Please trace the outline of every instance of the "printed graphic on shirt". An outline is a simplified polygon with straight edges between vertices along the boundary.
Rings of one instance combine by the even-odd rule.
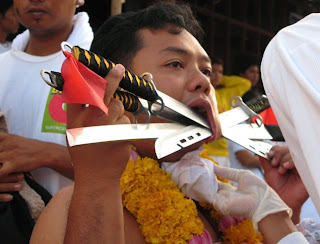
[[[46,132],[55,133],[65,134],[67,117],[66,110],[66,104],[62,103],[62,99],[61,92],[55,89],[56,88],[51,88],[47,101],[44,114],[42,125],[42,132]]]

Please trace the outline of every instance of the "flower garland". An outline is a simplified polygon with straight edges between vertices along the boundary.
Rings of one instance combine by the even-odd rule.
[[[130,160],[120,180],[123,203],[130,213],[135,216],[147,243],[187,243],[187,241],[192,239],[193,235],[199,235],[203,234],[204,226],[198,215],[197,207],[193,200],[185,197],[178,187],[171,179],[171,175],[160,168],[158,162],[150,158],[142,158],[138,157],[136,161]],[[238,243],[245,242],[254,243],[262,241],[262,237],[254,231],[252,221],[242,219],[227,228],[222,229],[224,217],[216,211],[208,204],[201,203],[200,205],[211,213],[211,217],[219,224],[219,229],[223,235],[223,241],[230,243]],[[200,156],[207,158],[206,152]],[[225,179],[220,179],[225,182]]]
[[[256,232],[253,226],[252,220],[243,218],[235,217],[230,217],[224,216],[216,210],[215,210],[211,204],[205,203],[200,203],[200,206],[209,211],[211,218],[217,222],[219,227],[219,230],[222,234],[222,241],[225,243],[235,243],[233,244],[242,243],[261,243],[263,238],[261,234]],[[215,164],[219,165],[219,163],[209,156],[207,150],[204,150],[198,155],[204,158],[211,160]],[[217,179],[225,183],[231,184],[228,180],[217,176]]]
[[[202,222],[199,218],[195,203],[190,199],[185,198],[184,194],[180,191],[178,187],[171,179],[171,175],[160,168],[158,162],[149,158],[142,158],[138,157],[137,161],[130,160],[122,176],[120,182],[124,206],[136,217],[137,221],[140,225],[143,234],[147,243],[186,243],[187,240],[192,239],[192,234],[200,235],[203,233],[204,227]]]

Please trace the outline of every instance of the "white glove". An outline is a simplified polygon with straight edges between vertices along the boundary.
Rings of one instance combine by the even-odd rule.
[[[193,151],[186,154],[178,161],[173,163],[171,162],[163,162],[161,165],[162,169],[172,173],[172,179],[178,186],[183,193],[188,197],[200,202],[212,203],[213,200],[218,188],[218,183],[216,178],[214,174],[213,162],[207,159],[200,157],[199,154],[204,148],[200,148],[199,150]]]
[[[225,183],[219,182],[218,192],[213,200],[214,207],[224,215],[236,217],[237,216],[252,219],[255,229],[258,230],[257,225],[259,221],[268,215],[279,212],[287,211],[290,216],[292,215],[292,211],[281,199],[275,191],[262,180],[256,176],[251,171],[245,170],[240,170],[231,168],[227,168],[214,165],[216,175],[237,182],[238,184],[237,188]]]

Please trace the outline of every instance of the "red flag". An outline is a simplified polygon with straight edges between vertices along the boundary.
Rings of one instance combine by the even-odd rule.
[[[64,84],[63,88],[62,97],[64,103],[70,103],[87,104],[96,106],[103,110],[108,115],[108,107],[104,104],[104,100],[105,90],[107,85],[107,81],[92,71],[84,65],[77,60],[72,54],[68,52],[63,52],[67,59],[62,63],[61,73],[64,80]]]
[[[263,123],[267,125],[278,125],[278,123],[271,107],[270,107],[259,114],[261,115],[261,116],[263,120]]]

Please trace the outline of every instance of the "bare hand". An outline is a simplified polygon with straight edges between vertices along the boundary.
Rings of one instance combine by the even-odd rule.
[[[294,165],[287,146],[282,146],[279,145],[272,147],[271,162],[264,158],[260,158],[261,163],[265,173],[266,182],[276,191],[284,202],[292,209],[294,213],[297,212],[297,215],[299,215],[303,203],[307,200],[309,196],[307,191],[301,179],[299,174]],[[293,219],[294,223],[298,221]],[[280,167],[286,170],[279,169]]]
[[[0,169],[0,202],[6,202],[12,200],[12,196],[6,192],[20,191],[22,189],[22,185],[18,182],[24,179],[23,172],[27,172],[33,170],[42,166],[47,160],[45,154],[46,151],[43,143],[40,141],[29,139],[19,136],[6,133],[0,132],[0,162],[2,162]]]
[[[8,192],[20,191],[22,188],[22,184],[18,183],[24,179],[24,175],[21,173],[13,173],[8,175],[0,177],[0,193],[3,192],[7,192],[3,194],[0,194],[0,202],[7,202],[12,200],[13,199],[12,195],[7,193]],[[0,168],[2,167],[1,165]]]
[[[288,146],[282,145],[276,145],[272,147],[268,155],[271,160],[271,165],[274,167],[278,167],[278,170],[280,174],[285,174],[287,170],[293,169],[295,168]]]
[[[4,165],[0,170],[0,176],[7,175],[14,172],[27,172],[45,166],[45,162],[47,161],[48,154],[46,154],[47,150],[49,146],[44,142],[15,135],[6,133],[0,133],[0,162]]]
[[[81,146],[69,147],[69,151],[74,164],[75,174],[75,180],[77,179],[77,175],[91,175],[97,178],[100,174],[104,180],[109,178],[120,179],[123,171],[128,161],[130,153],[130,144],[127,142],[105,142],[107,143],[102,143],[83,145]],[[113,98],[113,94],[117,88],[120,80],[123,75],[124,69],[122,65],[117,65],[115,69],[114,67],[108,74],[106,78],[108,82],[104,101],[108,108],[108,115],[98,108],[94,106],[85,107],[85,105],[77,104],[68,104],[67,113],[67,128],[74,128],[99,125],[125,124],[130,123],[128,117],[124,115],[124,109],[122,103],[118,100]]]

